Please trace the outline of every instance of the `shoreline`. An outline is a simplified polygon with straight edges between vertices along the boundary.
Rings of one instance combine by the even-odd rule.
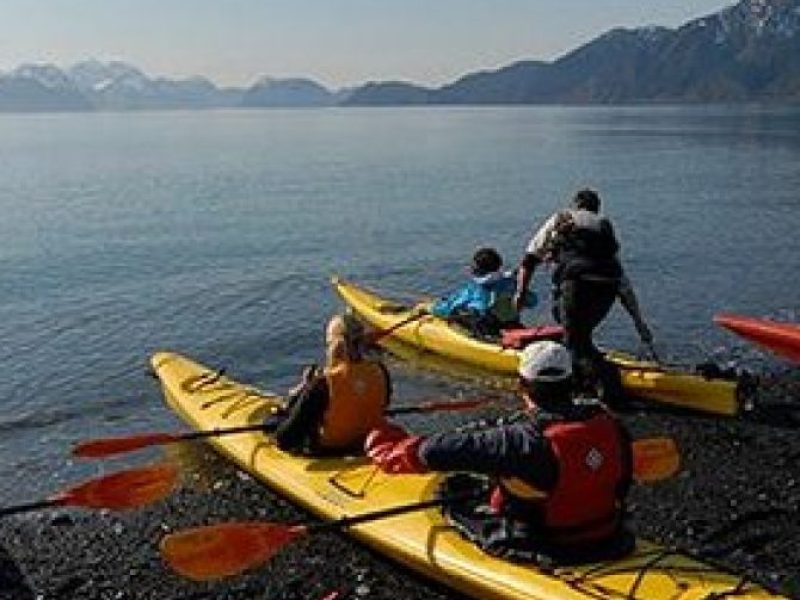
[[[307,520],[308,515],[225,461],[203,445],[168,453],[187,469],[183,486],[165,501],[145,509],[127,513],[93,512],[61,509],[0,520],[0,582],[3,600],[96,599],[159,599],[240,598],[274,600],[297,598],[341,600],[355,598],[441,600],[465,597],[416,574],[339,533],[317,535],[295,542],[264,566],[238,577],[210,584],[191,583],[170,572],[158,556],[157,541],[168,532],[195,525],[234,520],[272,520],[286,523]],[[658,434],[674,436],[682,450],[683,470],[668,482],[634,486],[629,497],[629,525],[640,537],[696,555],[790,597],[800,598],[800,457],[800,375],[790,371],[762,381],[762,402],[755,412],[737,420],[652,410],[651,406],[622,415],[635,438]]]

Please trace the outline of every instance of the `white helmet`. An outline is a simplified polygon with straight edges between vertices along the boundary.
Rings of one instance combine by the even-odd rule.
[[[561,381],[569,377],[572,373],[571,357],[567,349],[561,344],[551,341],[539,341],[526,346],[522,351],[518,368],[519,376],[528,381],[552,382]]]

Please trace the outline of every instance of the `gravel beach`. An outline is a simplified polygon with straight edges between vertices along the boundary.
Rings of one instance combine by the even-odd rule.
[[[289,522],[309,517],[201,446],[192,452],[204,456],[202,472],[188,468],[183,487],[164,502],[140,512],[117,513],[58,510],[0,520],[0,599],[191,599],[210,598],[334,600],[364,598],[401,600],[459,598],[463,597],[418,576],[339,534],[322,534],[294,543],[266,566],[239,577],[213,584],[194,584],[174,575],[160,561],[156,543],[165,533],[193,525],[232,520],[262,519]],[[630,496],[630,525],[640,536],[708,558],[790,597],[800,597],[800,373],[790,370],[762,378],[760,403],[755,411],[735,420],[645,408],[622,415],[635,437],[662,433],[676,437],[682,451],[683,471],[671,480],[651,486],[636,485]]]

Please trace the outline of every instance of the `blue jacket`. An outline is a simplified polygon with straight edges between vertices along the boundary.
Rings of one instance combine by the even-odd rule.
[[[479,317],[484,317],[501,309],[500,305],[510,304],[516,291],[516,278],[513,272],[496,272],[478,277],[474,277],[452,293],[436,302],[431,308],[431,314],[445,318],[459,314],[472,314]],[[530,308],[536,305],[536,295],[529,291],[526,306]],[[513,315],[497,314],[501,321],[510,321],[518,319],[518,315],[512,318],[505,318]]]

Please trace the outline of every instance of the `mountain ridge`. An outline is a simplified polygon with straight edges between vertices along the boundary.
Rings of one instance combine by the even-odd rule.
[[[612,29],[551,61],[519,60],[495,69],[470,72],[443,86],[429,87],[403,81],[373,81],[351,88],[332,90],[307,77],[261,78],[249,87],[222,88],[203,76],[178,79],[149,76],[136,67],[121,61],[102,62],[91,59],[64,69],[48,64],[24,64],[0,77],[0,111],[103,110],[237,108],[485,104],[597,104],[705,102],[800,101],[800,0],[741,0],[736,4],[673,28],[657,26]]]

